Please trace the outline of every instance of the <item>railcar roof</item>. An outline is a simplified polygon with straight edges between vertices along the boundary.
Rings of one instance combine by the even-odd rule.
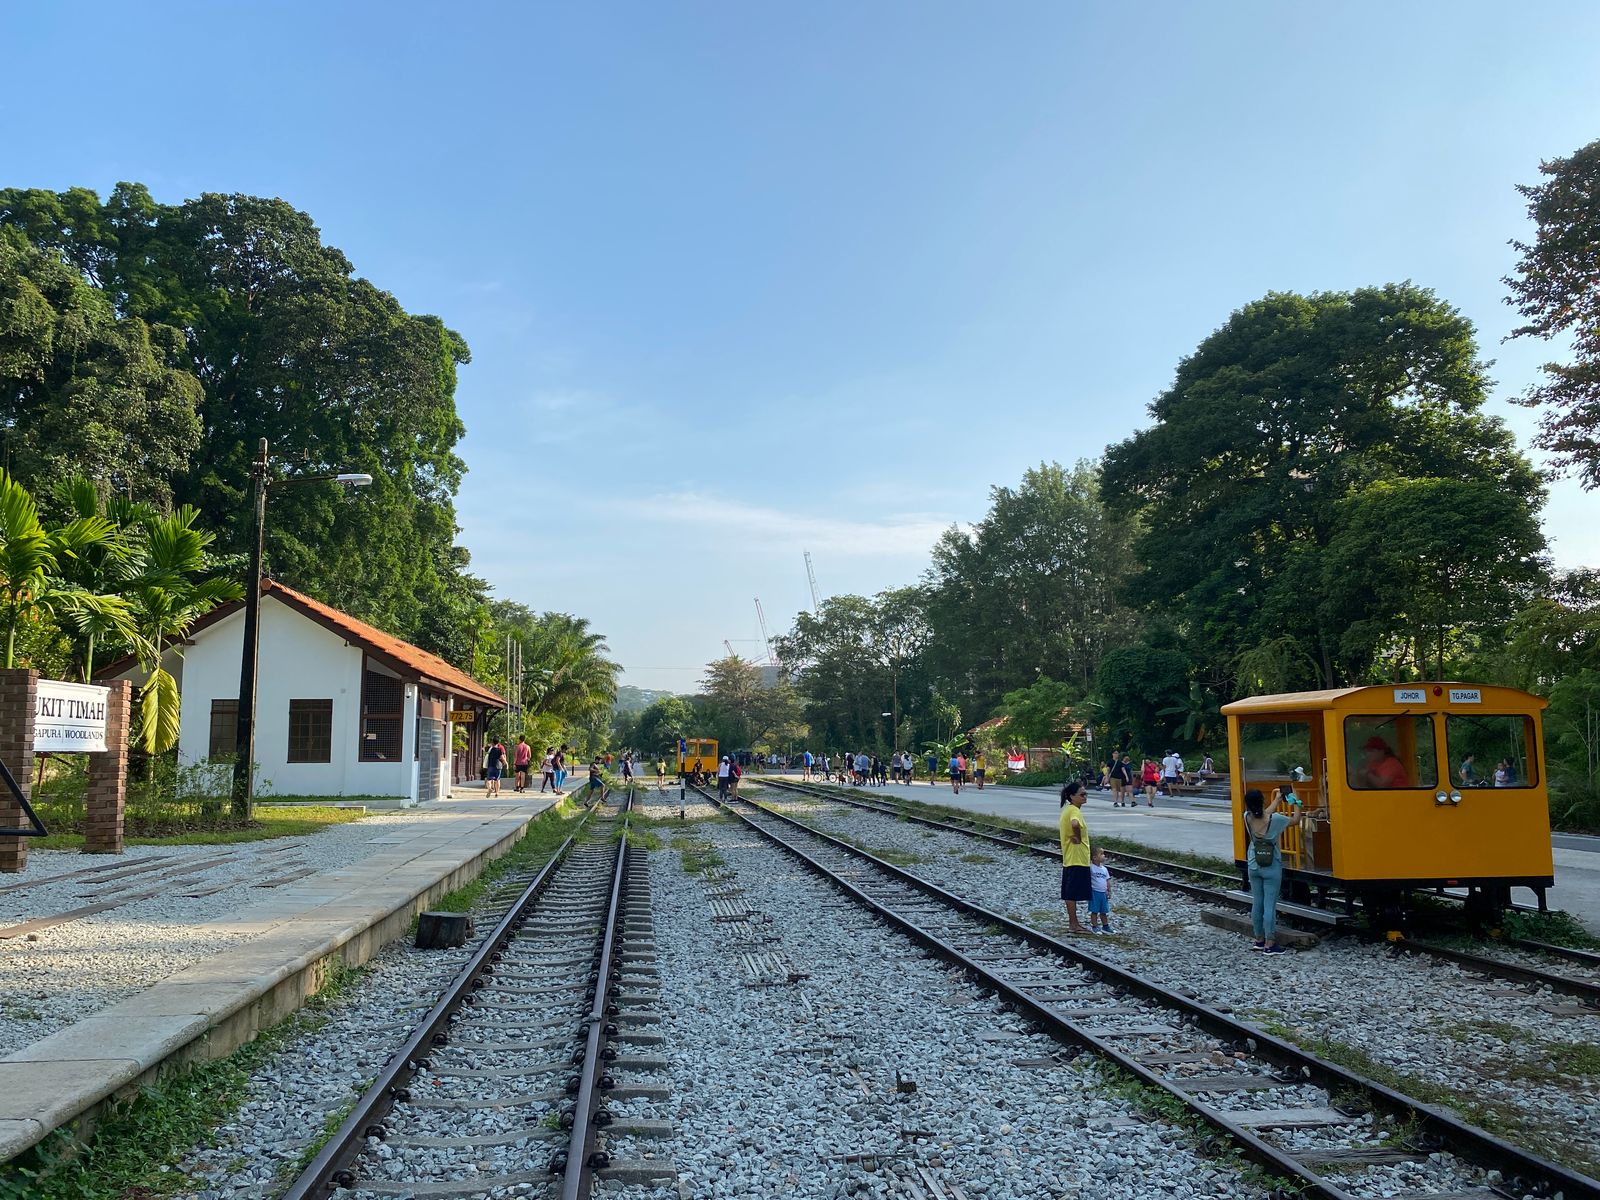
[[[1432,706],[1441,702],[1431,694],[1433,688],[1454,689],[1471,689],[1484,694],[1493,693],[1502,698],[1515,698],[1542,709],[1547,703],[1544,698],[1511,688],[1472,683],[1456,680],[1429,680],[1391,684],[1384,684],[1255,696],[1237,700],[1223,706],[1221,712],[1227,715],[1238,715],[1268,711],[1317,711],[1340,707],[1343,700],[1360,695],[1382,696],[1382,705],[1393,706],[1395,689],[1422,689],[1430,693],[1426,703]]]

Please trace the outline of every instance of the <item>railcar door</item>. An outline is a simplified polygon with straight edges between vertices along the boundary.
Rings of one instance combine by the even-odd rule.
[[[1274,789],[1291,792],[1299,799],[1307,820],[1300,826],[1285,830],[1280,841],[1286,866],[1301,871],[1330,873],[1333,865],[1332,834],[1327,795],[1327,759],[1322,718],[1319,712],[1288,712],[1239,717],[1235,765],[1241,777],[1240,794],[1252,788],[1259,789],[1269,802]],[[1235,812],[1235,821],[1242,821],[1242,816]]]

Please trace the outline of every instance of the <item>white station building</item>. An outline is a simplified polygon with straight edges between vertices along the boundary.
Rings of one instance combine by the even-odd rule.
[[[452,785],[480,775],[489,713],[507,706],[500,695],[442,659],[269,578],[262,581],[255,734],[259,786],[273,795],[378,796],[415,804],[449,796]],[[181,690],[180,762],[186,765],[235,754],[244,604],[240,600],[217,608],[195,623],[181,652],[169,651],[165,663]],[[97,673],[101,678],[141,678],[136,665],[126,660]],[[465,733],[465,747],[452,752],[452,729]]]

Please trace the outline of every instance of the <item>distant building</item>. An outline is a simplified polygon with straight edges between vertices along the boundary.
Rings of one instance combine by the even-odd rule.
[[[488,714],[507,705],[498,694],[440,658],[275,581],[262,583],[255,739],[259,778],[279,795],[372,795],[418,803],[449,795],[452,784],[480,776]],[[180,763],[189,764],[235,754],[244,603],[240,600],[215,609],[194,624],[182,653],[169,652],[164,663],[181,688]],[[137,664],[125,659],[97,673],[101,678],[141,677]],[[452,730],[464,733],[465,748],[452,751]]]

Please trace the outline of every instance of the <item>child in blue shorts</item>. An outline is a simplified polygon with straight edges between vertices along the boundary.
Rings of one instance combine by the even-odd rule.
[[[1095,848],[1092,853],[1090,869],[1091,894],[1089,902],[1089,927],[1092,932],[1111,934],[1115,932],[1109,921],[1110,873],[1104,862],[1105,855],[1103,849]]]

